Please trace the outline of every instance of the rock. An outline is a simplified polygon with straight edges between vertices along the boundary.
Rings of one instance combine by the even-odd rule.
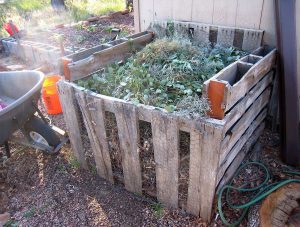
[[[10,217],[10,214],[8,212],[4,212],[6,213],[0,214],[0,227],[4,226],[5,223],[9,221]]]

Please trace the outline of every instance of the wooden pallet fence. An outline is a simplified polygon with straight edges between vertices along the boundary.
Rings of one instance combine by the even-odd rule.
[[[156,196],[159,202],[169,207],[177,208],[179,204],[179,193],[180,151],[179,144],[181,131],[188,132],[190,137],[189,170],[188,179],[186,183],[187,191],[185,195],[186,201],[185,209],[190,213],[201,217],[205,220],[210,220],[216,187],[221,186],[227,181],[256,141],[262,132],[272,89],[276,51],[265,47],[260,47],[247,56],[233,63],[205,82],[204,93],[209,99],[212,104],[213,111],[209,118],[189,119],[159,110],[151,106],[137,105],[115,98],[106,96],[85,90],[74,83],[66,80],[58,82],[60,97],[74,152],[79,161],[85,166],[86,162],[84,158],[83,144],[78,135],[79,120],[77,112],[81,112],[91,145],[98,173],[103,178],[113,183],[116,174],[113,170],[108,138],[106,133],[105,112],[113,113],[116,119],[121,154],[125,188],[129,191],[140,194],[144,192],[142,185],[142,162],[139,145],[140,135],[139,121],[144,121],[151,124],[155,164],[156,186]],[[90,73],[103,67],[114,59],[115,53],[120,53],[122,58],[127,54],[120,49],[128,45],[128,40],[124,39],[111,44],[99,46],[72,56],[70,60],[76,63],[72,69],[71,62],[66,64],[72,80],[85,77]],[[216,41],[231,44],[238,43],[253,48],[260,44],[260,31],[249,36],[246,30],[229,29],[221,27],[213,28],[207,25],[183,22],[175,25],[179,31],[184,32],[193,28],[194,35],[198,34],[198,40],[211,40],[212,36]],[[150,31],[135,35],[132,40],[139,39],[143,45],[151,41],[154,36]],[[97,60],[92,64],[86,64],[90,57]],[[236,34],[243,34],[242,39],[237,41]],[[252,41],[243,40],[246,36],[253,37]],[[166,28],[167,22],[160,22],[165,23],[161,27]],[[75,68],[79,70],[76,75]]]

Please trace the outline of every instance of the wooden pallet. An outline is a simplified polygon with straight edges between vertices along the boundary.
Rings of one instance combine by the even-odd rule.
[[[87,167],[83,142],[80,136],[80,115],[82,115],[93,153],[98,173],[101,177],[113,183],[115,174],[113,170],[105,124],[105,113],[110,112],[114,114],[117,124],[117,130],[122,156],[122,164],[125,188],[129,191],[139,194],[143,194],[142,181],[141,157],[139,145],[140,131],[139,126],[141,121],[149,122],[151,126],[154,151],[156,182],[156,198],[163,204],[169,207],[179,207],[179,179],[180,159],[179,149],[180,131],[186,132],[190,135],[189,174],[187,183],[186,204],[185,210],[195,215],[199,215],[205,220],[210,220],[216,187],[223,185],[231,174],[238,166],[264,129],[264,120],[266,116],[274,73],[273,68],[275,61],[276,51],[265,48],[259,48],[251,54],[232,64],[205,83],[204,93],[216,107],[222,110],[222,117],[215,117],[213,111],[210,118],[189,119],[159,110],[153,107],[144,105],[135,105],[123,100],[94,93],[65,80],[58,83],[61,102],[74,154],[83,167]],[[100,56],[104,53],[111,53],[112,47],[108,47],[104,52],[98,51],[92,53]],[[214,83],[222,85],[223,89],[216,90],[211,92]],[[147,42],[153,38],[148,32],[137,38],[148,37]],[[81,54],[84,63],[88,53]],[[121,44],[129,42],[125,40]],[[97,61],[101,61],[100,57]]]

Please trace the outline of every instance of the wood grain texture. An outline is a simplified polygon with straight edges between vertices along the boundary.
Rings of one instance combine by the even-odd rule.
[[[187,206],[187,211],[192,214],[197,216],[200,214],[201,196],[201,189],[203,186],[200,181],[201,172],[200,169],[202,164],[202,153],[206,151],[203,150],[203,145],[205,142],[203,139],[203,132],[200,131],[196,129],[192,129],[190,133],[190,156],[189,179],[188,191]],[[203,124],[201,124],[202,126],[203,128]]]
[[[231,26],[235,27],[237,8],[237,0],[214,0],[214,7],[213,22],[211,23],[218,25]]]
[[[176,117],[171,116],[167,116],[157,111],[152,112],[152,121],[151,121],[153,141],[154,151],[154,155],[156,166],[156,178],[157,196],[157,200],[170,207],[177,208],[178,206],[178,181],[179,159],[179,132],[178,123]]]
[[[201,186],[200,193],[200,202],[201,200],[200,209],[200,216],[203,220],[208,221],[211,219],[212,209],[215,192],[219,159],[220,147],[220,143],[217,141],[221,141],[222,135],[222,128],[216,127],[210,124],[205,124],[204,129],[205,134],[203,140],[203,151],[201,156],[200,177],[200,182]]]
[[[99,140],[99,144],[104,164],[105,172],[105,177],[109,182],[114,183],[110,156],[108,143],[108,139],[106,134],[105,121],[105,111],[103,99],[95,98],[91,96],[87,95],[86,97],[87,101],[87,107],[89,110],[91,118],[91,124],[97,139]]]
[[[133,0],[134,16],[134,23],[135,33],[141,32],[140,19],[140,9],[139,0]]]
[[[194,0],[185,0],[184,2],[181,0],[172,0],[173,8],[173,19],[176,20],[187,21],[191,21],[192,19],[192,9]]]
[[[218,172],[218,181],[221,180],[221,179],[225,172],[228,167],[239,153],[244,145],[248,140],[256,129],[258,127],[265,124],[262,124],[262,123],[265,118],[267,114],[267,110],[265,109],[251,124],[245,132],[239,139],[238,141],[230,151],[226,154],[225,158],[222,158],[223,162],[221,163],[220,168]]]
[[[122,162],[123,168],[125,188],[129,191],[137,193],[142,195],[142,187],[141,168],[139,154],[139,148],[138,146],[140,137],[139,136],[138,118],[137,107],[131,104],[125,104],[117,102],[114,102],[114,112],[116,117],[118,129],[118,133],[123,156]]]
[[[140,14],[139,12],[140,17],[140,21],[141,31],[145,31],[149,27],[150,23],[154,21],[154,0],[139,0],[139,6]]]
[[[76,97],[83,116],[83,118],[88,135],[91,146],[93,153],[94,159],[96,164],[97,172],[99,176],[105,179],[109,179],[109,175],[108,170],[105,164],[104,158],[102,153],[101,146],[94,130],[93,123],[92,119],[91,118],[90,112],[87,105],[86,99],[86,95],[84,91],[79,91],[78,89],[75,94]]]
[[[240,138],[241,136],[252,123],[257,116],[261,111],[268,103],[270,98],[270,89],[267,89],[267,90],[263,92],[261,96],[255,101],[253,103],[250,108],[246,111],[233,127],[232,130],[231,128],[222,142],[221,147],[222,152],[220,160],[226,159],[225,158],[231,149],[236,143]]]
[[[154,12],[153,10],[154,17],[154,21],[167,20],[172,20],[173,18],[173,0],[154,0],[153,4],[154,6]]]
[[[257,142],[265,127],[265,123],[262,123],[253,133],[247,140],[247,141],[234,158],[229,167],[225,170],[221,168],[219,169],[218,178],[217,183],[218,181],[218,186],[217,191],[222,188],[225,184],[227,184],[236,172],[238,168],[244,159],[245,157],[255,144]]]
[[[195,22],[207,23],[209,24],[213,23],[214,2],[214,0],[195,0],[193,1],[192,16],[192,21]]]
[[[238,1],[236,19],[236,27],[250,28],[254,29],[258,29],[260,25],[261,15],[262,14],[263,0],[250,0],[252,1],[246,0],[236,0]]]
[[[58,87],[60,102],[62,107],[64,118],[68,131],[68,135],[71,143],[72,149],[76,158],[79,162],[83,168],[87,169],[88,168],[87,163],[85,157],[83,145],[80,133],[80,127],[81,129],[80,122],[79,111],[80,111],[76,101],[74,89],[71,85],[63,81],[60,81],[57,83]]]

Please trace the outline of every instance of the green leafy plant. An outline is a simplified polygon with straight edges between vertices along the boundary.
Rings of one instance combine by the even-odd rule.
[[[174,37],[157,39],[135,54],[122,65],[112,64],[100,72],[93,74],[90,78],[78,81],[79,85],[91,90],[102,94],[119,98],[129,101],[135,104],[140,103],[153,106],[164,109],[169,112],[174,112],[192,117],[200,116],[204,116],[209,109],[209,105],[206,99],[201,97],[202,91],[203,83],[217,72],[245,54],[231,47],[227,48],[217,45],[213,48],[208,45],[197,46],[192,44],[189,40],[178,36]]]
[[[157,217],[161,217],[163,214],[163,208],[161,204],[159,203],[154,203],[150,205],[150,206],[154,213]]]

